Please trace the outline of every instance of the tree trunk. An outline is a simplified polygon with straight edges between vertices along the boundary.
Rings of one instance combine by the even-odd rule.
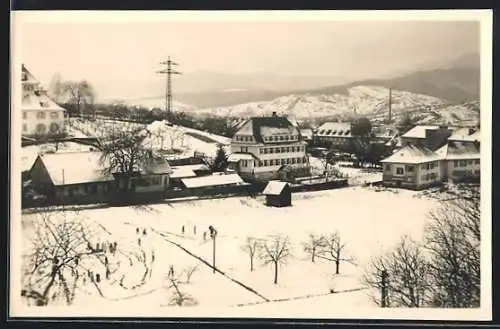
[[[255,270],[254,269],[253,262],[253,256],[251,256],[250,259],[251,271]]]
[[[340,261],[338,260],[335,261],[336,269],[336,274],[339,274],[339,269]]]
[[[277,284],[278,278],[278,263],[276,262],[273,264],[275,265],[274,268],[275,269],[274,274],[274,284]]]
[[[311,259],[314,264],[315,261],[315,251],[313,248],[311,255]]]

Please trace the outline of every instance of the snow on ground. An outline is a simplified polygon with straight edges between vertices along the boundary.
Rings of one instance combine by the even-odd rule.
[[[182,284],[180,289],[193,296],[204,312],[207,307],[225,310],[240,304],[254,304],[264,300],[222,275],[212,273],[211,269],[166,240],[178,243],[191,252],[212,263],[213,243],[209,238],[203,240],[203,233],[212,224],[218,231],[216,246],[216,265],[230,277],[251,287],[268,299],[287,299],[312,295],[316,297],[276,303],[269,309],[303,305],[311,301],[331,303],[331,311],[337,306],[365,307],[371,305],[365,290],[341,291],[362,288],[360,278],[364,268],[370,258],[392,246],[404,235],[410,235],[417,240],[421,240],[427,212],[439,204],[437,200],[415,197],[418,193],[406,190],[378,192],[369,188],[351,187],[342,189],[293,194],[293,207],[281,208],[265,207],[263,198],[240,197],[150,205],[81,210],[79,214],[107,228],[113,240],[118,240],[119,246],[134,246],[137,250],[138,236],[142,238],[141,249],[149,256],[154,248],[155,257],[151,277],[143,286],[132,292],[115,285],[103,288],[106,297],[81,295],[74,305],[108,305],[112,301],[124,311],[142,302],[153,307],[167,307],[170,292],[165,286],[168,269],[172,264],[177,274],[192,266],[198,265],[198,271],[193,274],[191,283]],[[241,248],[248,236],[269,241],[269,234],[281,234],[288,237],[291,243],[293,256],[278,272],[279,284],[273,284],[273,268],[256,259],[254,272],[250,271],[249,256]],[[347,245],[346,252],[355,257],[357,265],[341,264],[340,275],[334,276],[334,265],[322,259],[312,263],[308,255],[303,252],[302,245],[310,233],[319,234],[328,234],[337,231]],[[119,272],[128,275],[129,285],[138,282],[145,268],[137,265]],[[36,221],[34,214],[24,214],[22,218],[26,233],[30,222]],[[147,229],[147,236],[136,235],[136,227]],[[267,308],[267,304],[240,306],[244,308]],[[331,288],[340,293],[328,294]],[[29,234],[23,234],[24,239],[29,239]]]
[[[245,116],[268,115],[275,111],[280,113],[292,115],[297,118],[302,118],[319,117],[340,114],[352,113],[356,109],[357,114],[368,115],[375,114],[388,109],[389,89],[384,87],[359,85],[347,89],[346,94],[341,93],[327,94],[305,94],[301,95],[293,94],[280,97],[270,101],[248,103],[231,106],[196,110],[199,113],[210,114],[220,116]],[[442,104],[443,100],[430,96],[403,91],[392,90],[392,108],[395,112],[416,106]]]

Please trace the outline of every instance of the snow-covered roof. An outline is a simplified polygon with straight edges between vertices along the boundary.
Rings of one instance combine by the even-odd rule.
[[[404,134],[403,133],[402,137],[413,138],[426,138],[426,131],[429,130],[438,130],[440,127],[436,125],[417,125]]]
[[[39,82],[30,71],[26,68],[24,64],[22,64],[22,83],[35,84],[39,84]]]
[[[288,184],[287,182],[277,181],[269,181],[264,190],[262,193],[265,195],[279,195],[281,194],[283,190]]]
[[[190,165],[176,166],[171,168],[173,172],[170,176],[172,178],[186,178],[195,177],[197,176],[195,172],[193,171],[198,170],[207,170],[209,169],[206,165],[202,164],[197,164],[195,165]]]
[[[114,180],[113,175],[108,175],[103,173],[104,168],[100,161],[101,152],[70,152],[66,153],[62,153],[46,154],[39,157],[47,170],[54,185],[67,185],[94,182],[110,181]]]
[[[213,174],[209,176],[204,176],[193,178],[181,179],[182,183],[188,188],[205,187],[211,186],[234,185],[240,185],[245,183],[238,174]]]
[[[305,129],[300,129],[300,132],[302,136],[307,138],[311,139],[313,135],[313,133],[312,129],[308,129],[309,128]]]
[[[479,145],[475,145],[470,143],[464,142],[450,141],[435,152],[443,159],[449,160],[472,159],[480,159],[480,149]]]
[[[263,138],[263,135],[268,134],[271,127],[271,130],[287,130],[289,131],[294,130],[298,130],[298,127],[291,122],[287,117],[276,116],[272,116],[264,117],[253,117],[247,120],[240,126],[239,125],[239,130],[248,124],[251,126],[252,133],[255,140],[259,143],[266,143]]]
[[[241,160],[250,160],[254,159],[253,155],[248,153],[233,153],[229,155],[228,160],[230,162],[237,162]]]
[[[380,161],[386,163],[396,163],[415,164],[428,162],[442,159],[439,155],[424,147],[409,144],[404,147],[396,151],[392,155]]]
[[[327,122],[318,127],[317,131],[317,135],[321,137],[329,137],[327,136],[336,137],[344,137],[351,136],[351,123],[347,122]]]
[[[460,128],[456,130],[455,130],[449,138],[450,141],[467,141],[469,142],[480,141],[480,132],[479,130],[473,131],[472,132],[470,128]]]

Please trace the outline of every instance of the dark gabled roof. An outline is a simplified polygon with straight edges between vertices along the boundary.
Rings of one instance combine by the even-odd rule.
[[[255,139],[259,144],[264,142],[261,135],[261,127],[282,128],[287,128],[294,125],[286,118],[282,117],[275,116],[277,117],[254,117],[250,119],[252,124],[253,134]]]

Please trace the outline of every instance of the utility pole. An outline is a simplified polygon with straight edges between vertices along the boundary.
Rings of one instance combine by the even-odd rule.
[[[392,122],[392,90],[393,89],[389,88],[389,97],[388,104],[389,110],[389,114],[388,121],[390,125]]]
[[[172,61],[170,56],[167,57],[169,58],[165,61],[160,62],[161,65],[166,65],[166,68],[160,70],[155,73],[162,74],[166,74],[166,82],[165,105],[165,109],[167,114],[170,114],[172,110],[172,75],[179,75],[183,73],[177,71],[172,68],[174,66],[178,66],[179,64],[175,62]]]

